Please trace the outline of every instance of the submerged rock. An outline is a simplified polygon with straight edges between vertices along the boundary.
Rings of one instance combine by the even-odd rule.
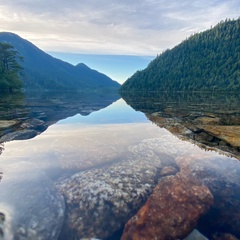
[[[145,149],[141,148],[145,156],[139,154],[129,153],[129,160],[114,164],[107,168],[103,168],[77,173],[70,177],[63,178],[56,183],[57,188],[62,192],[66,200],[66,216],[61,239],[77,239],[94,237],[102,239],[110,236],[116,231],[122,228],[127,220],[136,213],[139,208],[144,204],[152,190],[157,184],[159,176],[159,170],[161,167],[161,159],[150,149],[145,146]]]
[[[199,217],[205,213],[213,203],[213,198],[208,188],[195,181],[183,177],[178,174],[175,176],[171,176],[163,178],[153,192],[145,204],[133,218],[131,218],[125,226],[122,240],[144,240],[155,239],[162,240],[166,239],[171,240],[178,239],[182,239],[188,235],[197,225]]]
[[[230,126],[212,125],[203,125],[205,126],[200,125],[200,127],[204,129],[207,132],[227,143],[232,146],[238,148],[240,147],[240,126]]]
[[[214,197],[214,204],[207,213],[201,220],[198,227],[201,228],[205,234],[210,235],[215,232],[227,232],[240,237],[240,198],[239,194],[240,184],[240,163],[237,159],[220,156],[217,157],[201,156],[193,154],[186,156],[179,156],[176,160],[182,170],[183,175],[189,177],[195,177],[210,190]]]
[[[178,171],[175,167],[169,166],[164,167],[162,170],[161,168],[160,175],[162,177],[171,175],[175,175],[179,170]]]
[[[49,239],[53,240],[58,238],[59,233],[62,226],[64,215],[64,209],[65,209],[63,197],[59,194],[47,176],[32,164],[25,162],[20,162],[17,164],[10,164],[3,167],[3,177],[0,183],[0,239],[11,240],[36,240]]]
[[[227,233],[217,233],[213,234],[213,235],[211,239],[214,240],[238,240],[240,239],[231,234]]]
[[[38,135],[38,132],[35,130],[31,129],[27,129],[25,130],[20,130],[13,132],[7,134],[2,137],[1,137],[0,141],[3,142],[5,142],[15,140],[21,140],[33,138],[37,135]]]
[[[19,121],[17,120],[0,120],[0,131],[4,130],[5,129],[13,126],[19,123]]]
[[[145,204],[134,217],[129,220],[125,227],[122,240],[126,240],[163,239],[181,239],[185,237],[196,227],[207,237],[218,236],[214,233],[229,233],[226,236],[240,237],[240,199],[239,195],[240,183],[240,162],[236,159],[219,155],[215,155],[210,152],[205,154],[197,151],[194,153],[183,154],[175,158],[180,171],[174,176],[163,177]],[[163,167],[161,172],[165,172]]]
[[[66,202],[66,217],[61,237],[61,239],[75,239],[95,237],[103,239],[109,237],[116,231],[122,228],[128,219],[130,219],[141,207],[150,195],[153,189],[158,183],[159,179],[168,179],[175,178],[175,174],[183,179],[178,182],[183,181],[182,189],[189,188],[186,198],[186,210],[191,202],[192,198],[198,199],[201,194],[206,195],[207,202],[204,206],[205,201],[203,198],[203,210],[200,209],[194,219],[185,219],[190,225],[188,229],[182,236],[184,237],[193,230],[197,223],[199,218],[206,210],[211,205],[209,200],[211,195],[207,187],[199,183],[192,182],[192,177],[189,175],[190,180],[178,173],[180,168],[185,167],[182,165],[185,161],[177,164],[175,160],[179,155],[186,156],[190,152],[198,153],[202,157],[206,155],[210,158],[216,156],[217,153],[205,152],[189,143],[181,142],[175,137],[170,136],[166,131],[162,131],[162,136],[158,138],[144,139],[140,143],[129,146],[124,156],[126,159],[121,162],[115,162],[114,164],[78,173],[60,178],[56,183],[57,188],[64,195]],[[196,185],[197,197],[193,194]],[[176,205],[173,202],[172,206]],[[165,208],[170,208],[170,205]]]
[[[5,142],[15,140],[20,140],[29,139],[34,137],[39,134],[43,131],[47,129],[48,126],[46,125],[44,121],[38,119],[32,118],[34,119],[30,119],[24,120],[20,125],[20,121],[14,120],[8,122],[13,122],[11,126],[10,126],[3,131],[1,133],[1,126],[0,129],[0,142]],[[0,121],[0,123],[1,125],[1,122],[5,122],[4,121]]]

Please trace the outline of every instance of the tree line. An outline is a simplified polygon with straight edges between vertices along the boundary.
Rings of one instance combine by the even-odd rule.
[[[151,62],[145,70],[138,71],[123,84],[120,91],[180,91],[191,90],[195,91],[210,90],[240,90],[240,18],[236,20],[231,20],[227,19],[218,23],[215,27],[201,33],[194,34],[184,41],[172,49],[165,51]]]

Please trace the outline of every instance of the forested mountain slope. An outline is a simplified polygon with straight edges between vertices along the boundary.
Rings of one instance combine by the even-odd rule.
[[[152,61],[147,68],[141,71],[138,71],[123,84],[120,90],[123,91],[161,91],[208,90],[240,90],[240,18],[236,20],[226,20],[219,23],[215,27],[201,33],[195,34],[172,49],[164,52]]]
[[[86,66],[84,67],[80,64],[76,66],[70,64],[61,60],[55,58],[41,50],[34,45],[30,42],[24,39],[13,33],[6,32],[2,32],[0,35],[0,42],[5,42],[11,44],[20,54],[24,59],[24,60],[21,64],[23,68],[23,72],[24,74],[22,78],[23,83],[25,89],[40,89],[61,90],[65,89],[74,90],[78,89],[81,90],[87,90],[112,89],[116,89],[120,87],[118,83],[107,76],[92,69]]]

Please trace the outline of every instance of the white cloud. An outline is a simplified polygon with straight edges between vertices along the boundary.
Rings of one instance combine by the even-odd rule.
[[[4,1],[0,0],[0,31],[7,31],[14,32],[27,39],[46,51],[76,52],[89,53],[155,55],[167,48],[170,48],[177,44],[193,33],[204,30],[226,18],[238,18],[240,10],[239,0],[215,0],[211,1],[205,0],[140,0],[84,0],[80,1],[76,0],[12,0]]]

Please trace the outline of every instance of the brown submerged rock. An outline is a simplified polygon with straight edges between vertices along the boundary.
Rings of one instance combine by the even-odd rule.
[[[158,240],[173,239],[184,238],[194,229],[197,224],[199,217],[205,213],[213,203],[213,197],[208,188],[200,184],[193,179],[187,179],[178,174],[175,176],[171,176],[163,178],[155,189],[150,197],[145,204],[134,217],[129,220],[125,226],[124,232],[121,240],[149,240],[153,239]]]
[[[240,126],[228,126],[212,125],[207,125],[203,126],[199,126],[201,127],[207,132],[208,132],[214,136],[215,136],[231,145],[232,146],[236,147],[240,147]]]
[[[182,156],[176,159],[177,163],[181,169],[181,174],[187,178],[195,177],[204,185],[209,189],[214,197],[214,203],[206,214],[206,215],[201,218],[199,224],[198,224],[201,231],[209,236],[217,232],[228,232],[240,238],[240,199],[239,195],[240,183],[240,164],[238,160],[231,158],[222,156],[214,157],[194,155]]]
[[[181,170],[174,176],[163,177],[146,203],[133,218],[131,218],[125,226],[124,232],[122,240],[149,240],[154,239],[158,240],[165,239],[182,239],[188,235],[195,227],[209,239],[239,239],[240,235],[240,199],[239,195],[240,183],[240,164],[237,159],[219,155],[215,156],[210,152],[204,154],[195,152],[191,154],[183,155],[176,157],[176,163]],[[162,171],[165,171],[163,167]]]
[[[212,240],[240,240],[234,236],[234,235],[226,233],[217,233],[212,236]]]
[[[160,174],[161,177],[172,175],[175,175],[178,171],[175,167],[171,166],[165,166],[165,167],[161,169]]]
[[[210,116],[198,117],[195,119],[194,120],[195,123],[205,125],[215,125],[220,123],[221,119],[218,117],[216,117],[213,115],[214,116]]]

